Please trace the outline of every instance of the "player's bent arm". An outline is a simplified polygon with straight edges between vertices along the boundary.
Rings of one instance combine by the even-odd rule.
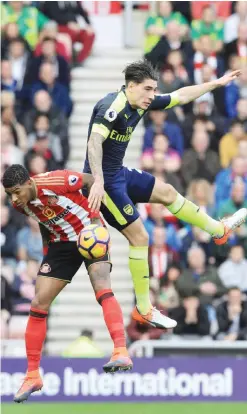
[[[103,175],[102,164],[103,154],[103,150],[102,145],[105,139],[105,137],[99,133],[97,132],[92,132],[89,139],[88,146],[88,154],[89,162],[93,177],[96,181],[100,181],[104,182]]]

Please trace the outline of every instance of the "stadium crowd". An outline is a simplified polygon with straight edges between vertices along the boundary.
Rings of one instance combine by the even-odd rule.
[[[220,2],[166,2],[158,2],[157,13],[148,17],[145,27],[145,57],[159,67],[161,76],[158,88],[161,93],[169,93],[183,86],[209,81],[223,75],[226,71],[241,68],[242,72],[239,80],[226,87],[207,94],[191,104],[166,111],[151,111],[144,119],[145,130],[140,163],[141,168],[170,183],[180,192],[216,218],[232,214],[241,207],[247,207],[247,1],[225,2],[222,9]],[[32,175],[66,167],[70,146],[68,128],[69,117],[74,109],[70,95],[70,73],[72,66],[81,65],[90,54],[95,36],[88,14],[79,2],[15,2],[3,2],[2,6],[1,79],[1,158],[2,172],[13,163],[24,164]],[[230,340],[247,339],[247,224],[234,232],[228,245],[219,247],[213,244],[207,233],[180,222],[160,205],[140,205],[140,213],[150,237],[151,295],[156,306],[178,321],[174,333],[178,335],[197,335]],[[1,283],[2,333],[5,338],[22,338],[31,299],[34,294],[34,284],[42,254],[42,242],[38,225],[31,219],[25,219],[12,208],[3,190],[1,193]],[[160,338],[167,334],[160,330],[146,327],[132,320],[126,329],[130,340]],[[24,316],[23,325],[20,316]]]

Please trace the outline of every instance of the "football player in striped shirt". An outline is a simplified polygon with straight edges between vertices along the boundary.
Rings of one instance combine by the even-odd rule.
[[[21,165],[15,164],[7,168],[3,176],[2,182],[6,192],[15,208],[22,213],[31,217],[39,223],[44,245],[46,251],[38,273],[35,296],[31,303],[30,313],[25,334],[25,338],[28,366],[26,376],[21,387],[14,397],[14,401],[19,403],[27,399],[31,393],[41,389],[43,385],[39,370],[42,348],[46,335],[47,326],[46,321],[50,306],[56,297],[71,280],[84,261],[98,302],[102,306],[105,323],[112,339],[114,346],[113,354],[110,360],[103,368],[106,372],[131,369],[133,364],[127,352],[122,311],[112,291],[110,279],[111,264],[109,255],[97,260],[84,260],[77,248],[76,242],[78,235],[84,226],[94,223],[101,224],[99,213],[92,213],[89,207],[87,198],[83,196],[81,190],[84,185],[90,187],[93,182],[93,178],[90,174],[78,173],[67,170],[50,172],[30,177],[27,170]]]

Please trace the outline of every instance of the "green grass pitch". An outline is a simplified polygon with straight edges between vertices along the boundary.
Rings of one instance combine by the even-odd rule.
[[[39,403],[31,404],[33,403],[15,404],[12,403],[8,404],[2,404],[1,414],[44,414],[44,412],[48,414],[83,414],[136,414],[206,414],[247,414],[247,403],[144,403],[120,403],[99,403],[95,404],[81,403],[45,403],[41,404]]]

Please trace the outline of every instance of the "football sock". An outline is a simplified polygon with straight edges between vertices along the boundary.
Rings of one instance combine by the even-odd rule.
[[[47,327],[47,318],[48,312],[39,309],[31,308],[25,334],[26,351],[28,363],[28,372],[38,370],[39,368],[43,344],[45,340]]]
[[[152,306],[149,296],[149,275],[148,252],[148,246],[138,247],[130,246],[129,251],[129,266],[132,277],[136,297],[137,307],[141,314],[147,314]]]
[[[193,203],[183,197],[181,194],[177,193],[177,197],[175,201],[170,205],[166,206],[169,211],[179,219],[198,227],[208,233],[213,237],[222,237],[224,234],[224,225],[219,221],[213,219],[209,216],[197,206]]]
[[[119,304],[114,295],[111,289],[104,289],[96,293],[96,298],[98,302],[102,307],[104,318],[106,325],[111,337],[114,344],[114,349],[119,348],[126,348],[126,340],[125,335],[123,318],[122,311]]]

